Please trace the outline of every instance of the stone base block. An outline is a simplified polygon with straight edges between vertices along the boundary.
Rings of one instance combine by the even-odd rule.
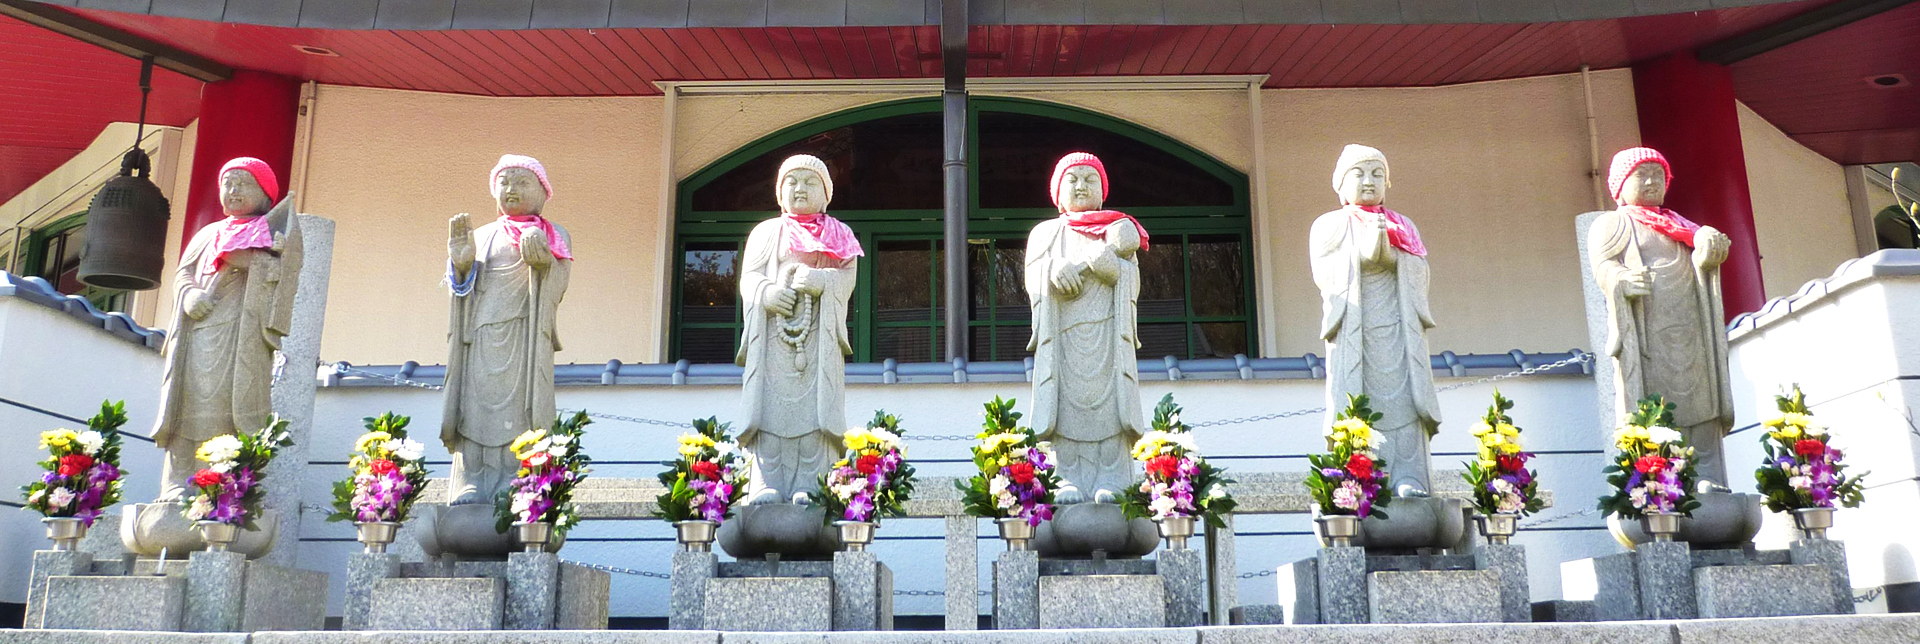
[[[47,579],[47,602],[44,614],[44,626],[49,629],[119,630],[137,631],[177,631],[181,629],[187,591],[185,576],[97,577],[90,576],[52,576]]]
[[[993,566],[992,613],[993,627],[997,630],[1038,628],[1040,622],[1038,614],[1039,608],[1038,586],[1040,577],[1038,553],[1034,551],[1008,551],[1000,554]]]
[[[1167,626],[1166,591],[1160,577],[1147,575],[1088,575],[1084,576],[1044,576],[1039,579],[1039,629],[1078,628],[1151,628]]]
[[[1284,606],[1277,604],[1263,604],[1261,605],[1245,605],[1233,607],[1230,611],[1229,625],[1275,625],[1286,624]]]
[[[1831,582],[1834,614],[1850,614],[1855,612],[1851,582],[1847,562],[1846,550],[1843,542],[1822,539],[1818,540],[1797,540],[1791,543],[1788,553],[1791,564],[1823,566],[1828,572]],[[1891,600],[1888,605],[1891,611]]]
[[[1493,570],[1463,571],[1445,571],[1378,572],[1368,575],[1368,591],[1369,621],[1374,624],[1503,622],[1499,575]]]
[[[833,626],[833,591],[831,578],[761,577],[742,578],[715,578],[707,581],[704,611],[705,630],[734,631],[830,631]]]
[[[457,577],[453,578],[383,579],[374,583],[368,621],[370,630],[498,630],[503,624],[506,583],[503,579],[476,577]]]
[[[893,622],[892,587],[892,571],[883,563],[879,562],[874,553],[868,551],[835,553],[833,563],[833,629],[837,631],[857,631],[892,630]]]
[[[1319,602],[1318,623],[1333,624],[1367,623],[1370,615],[1366,551],[1359,547],[1332,547],[1319,549],[1316,563]]]
[[[710,552],[695,552],[677,551],[673,554],[671,571],[668,622],[670,630],[701,630],[706,628],[704,617],[706,590],[708,580],[714,579],[718,572],[717,557]]]
[[[1498,577],[1502,614],[1501,622],[1526,622],[1532,619],[1530,583],[1524,546],[1508,544],[1484,544],[1474,549],[1474,569],[1494,571]]]
[[[1201,552],[1190,549],[1164,549],[1157,556],[1157,569],[1164,588],[1166,600],[1166,626],[1200,626],[1205,624],[1207,606],[1206,563]]]
[[[325,627],[330,575],[322,572],[266,564],[258,561],[249,561],[246,566],[240,631],[249,632],[274,631],[318,631]]]
[[[393,554],[378,554],[356,553],[350,556],[348,564],[348,577],[343,604],[342,630],[352,631],[368,629],[373,587],[380,580],[399,577],[402,566],[400,556]]]
[[[1532,603],[1532,622],[1589,622],[1596,621],[1594,614],[1594,602],[1590,600],[1549,600]]]
[[[82,551],[66,551],[40,550],[34,552],[31,564],[23,625],[24,629],[43,628],[47,597],[47,578],[54,576],[73,576],[87,574],[92,567],[92,554]]]
[[[1285,608],[1289,624],[1319,624],[1319,609],[1317,559],[1309,558],[1280,566],[1276,570],[1276,574],[1279,605]]]
[[[1617,621],[1641,619],[1637,568],[1633,551],[1583,560],[1590,563],[1593,573],[1594,593],[1590,596],[1594,602],[1594,620],[1599,621]]]
[[[1829,575],[1825,567],[1809,565],[1763,565],[1759,566],[1724,566],[1693,569],[1693,575],[1699,618],[1772,617],[1830,614],[1834,612]]]
[[[608,627],[610,612],[610,599],[611,573],[572,563],[563,563],[559,567],[558,597],[554,614],[553,628],[557,630],[603,630]]]
[[[1642,619],[1694,619],[1698,614],[1693,584],[1691,548],[1685,542],[1652,542],[1637,545],[1633,553],[1639,592],[1639,601]]]

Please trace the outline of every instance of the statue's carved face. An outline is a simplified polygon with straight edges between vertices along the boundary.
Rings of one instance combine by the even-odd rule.
[[[539,215],[542,211],[548,194],[536,175],[526,168],[506,168],[496,179],[496,199],[498,211],[502,214],[514,216]]]
[[[781,177],[778,192],[780,204],[785,212],[800,215],[811,215],[824,211],[828,203],[823,178],[814,170],[802,168],[793,170]]]
[[[219,179],[220,197],[223,214],[232,217],[249,217],[264,213],[271,205],[269,198],[250,172],[237,168],[226,171]]]
[[[1347,170],[1343,177],[1339,193],[1344,203],[1365,206],[1378,206],[1384,202],[1387,188],[1387,167],[1377,160],[1363,160]]]
[[[1623,204],[1646,207],[1659,207],[1663,205],[1668,186],[1666,172],[1660,164],[1648,162],[1638,165],[1628,176],[1621,189],[1619,199]]]
[[[1104,190],[1098,170],[1088,165],[1077,165],[1069,168],[1063,173],[1058,191],[1061,196],[1062,203],[1068,212],[1083,212],[1101,209],[1104,198]]]

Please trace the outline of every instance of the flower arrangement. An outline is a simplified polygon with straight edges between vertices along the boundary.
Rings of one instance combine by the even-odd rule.
[[[77,518],[89,528],[106,508],[117,502],[121,496],[122,474],[118,467],[121,438],[117,429],[127,421],[122,402],[103,402],[99,413],[89,419],[87,431],[76,432],[67,428],[41,432],[39,448],[48,450],[49,457],[39,463],[46,471],[39,480],[22,487],[26,508],[50,518]]]
[[[1629,519],[1637,519],[1650,512],[1677,513],[1688,516],[1699,504],[1692,492],[1694,478],[1693,449],[1685,444],[1682,433],[1672,428],[1674,406],[1656,394],[1644,397],[1613,437],[1618,452],[1609,466],[1603,470],[1615,493],[1600,499],[1597,509]]]
[[[866,426],[849,429],[843,439],[847,454],[830,471],[821,475],[819,496],[822,500],[828,522],[839,520],[862,522],[873,521],[880,517],[900,517],[905,515],[904,506],[914,489],[914,468],[907,462],[898,418],[880,409]]]
[[[345,480],[337,481],[333,487],[333,512],[326,519],[331,522],[348,521],[359,523],[386,522],[405,522],[416,499],[424,492],[428,478],[424,457],[425,445],[408,437],[406,429],[411,418],[389,412],[377,417],[364,418],[366,433],[358,438],[348,464],[351,475]]]
[[[729,433],[729,425],[710,418],[693,420],[694,433],[679,436],[679,459],[662,463],[669,468],[657,477],[668,490],[657,497],[657,507],[654,516],[669,522],[696,521],[702,520],[720,523],[731,516],[732,509],[746,493],[749,460],[740,454]]]
[[[555,540],[561,538],[578,520],[577,510],[571,500],[574,490],[590,471],[591,459],[585,455],[580,444],[584,427],[592,422],[583,410],[570,417],[557,417],[551,429],[532,429],[517,437],[508,447],[521,462],[515,477],[496,499],[497,531],[504,534],[513,523],[552,523]]]
[[[266,494],[261,483],[265,470],[280,449],[293,443],[286,429],[289,422],[276,415],[270,417],[265,427],[255,432],[217,436],[204,442],[196,451],[196,457],[208,465],[193,475],[191,481],[195,491],[184,512],[189,521],[213,521],[252,530],[256,529],[254,522],[261,514],[260,504]]]
[[[1130,518],[1149,518],[1158,520],[1176,516],[1201,518],[1209,525],[1219,528],[1226,527],[1222,516],[1234,510],[1235,502],[1226,491],[1225,484],[1233,482],[1224,476],[1224,470],[1204,461],[1196,447],[1190,427],[1180,420],[1181,408],[1169,393],[1156,405],[1151,431],[1143,435],[1132,447],[1131,458],[1144,464],[1144,476],[1141,483],[1126,490],[1121,501],[1123,512]]]
[[[1336,415],[1335,420],[1325,432],[1329,453],[1307,455],[1311,468],[1306,483],[1321,515],[1353,515],[1364,519],[1370,517],[1387,518],[1387,514],[1380,509],[1388,506],[1392,495],[1380,493],[1389,483],[1389,473],[1379,467],[1377,451],[1382,442],[1371,426],[1383,416],[1370,410],[1367,396],[1350,394],[1347,407]]]
[[[1842,451],[1830,446],[1826,428],[1815,422],[1798,386],[1794,385],[1789,395],[1775,396],[1781,416],[1763,422],[1768,431],[1761,440],[1767,455],[1761,467],[1754,472],[1768,509],[1782,513],[1811,508],[1856,507],[1864,500],[1861,476],[1845,476]]]
[[[956,484],[964,496],[966,511],[973,516],[997,519],[1023,519],[1032,527],[1052,518],[1054,494],[1063,485],[1052,464],[1054,457],[1050,444],[1037,440],[1031,428],[1019,425],[1020,413],[1012,411],[1015,401],[997,397],[985,405],[983,430],[978,436],[980,442],[971,449],[978,474]]]
[[[1506,412],[1515,406],[1496,389],[1493,395],[1493,404],[1471,430],[1479,444],[1477,460],[1466,463],[1464,478],[1474,490],[1474,509],[1483,514],[1504,514],[1531,515],[1544,507],[1544,500],[1539,497],[1534,472],[1526,467],[1533,454],[1522,450],[1519,439],[1521,431]]]

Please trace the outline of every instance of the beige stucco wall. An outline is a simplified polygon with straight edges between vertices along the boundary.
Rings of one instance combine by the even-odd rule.
[[[1556,351],[1588,346],[1573,218],[1595,208],[1581,77],[1574,74],[1443,87],[1398,89],[1266,90],[1263,95],[1266,172],[1265,242],[1276,262],[1261,295],[1277,302],[1279,323],[1278,354],[1325,353],[1317,337],[1320,306],[1307,261],[1307,233],[1314,218],[1339,206],[1329,180],[1344,143],[1361,143],[1380,148],[1389,158],[1392,185],[1386,205],[1412,218],[1421,227],[1433,274],[1432,306],[1438,327],[1429,334],[1432,349],[1461,352]],[[1591,74],[1602,154],[1639,143],[1630,72],[1615,69]]]
[[[654,97],[518,99],[325,86],[318,89],[304,211],[335,220],[337,227],[322,358],[360,363],[445,362],[448,294],[441,283],[446,268],[447,219],[459,212],[471,213],[479,225],[495,214],[486,176],[502,153],[528,154],[542,160],[556,190],[545,214],[570,231],[577,260],[558,320],[563,347],[558,362],[655,359],[651,339],[657,335],[653,303],[666,282],[651,259],[658,229],[662,98]]]
[[[1743,104],[1738,105],[1739,117],[1766,297],[1778,297],[1794,293],[1807,281],[1829,276],[1839,263],[1858,256],[1843,167],[1794,141]]]

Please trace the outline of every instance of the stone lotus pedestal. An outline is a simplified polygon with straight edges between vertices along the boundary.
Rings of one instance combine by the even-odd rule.
[[[1466,508],[1460,500],[1429,497],[1395,498],[1388,507],[1390,520],[1364,519],[1355,546],[1322,548],[1312,557],[1278,568],[1279,597],[1288,623],[1311,624],[1531,622],[1530,592],[1524,546],[1475,542],[1466,531]]]
[[[348,630],[604,630],[608,623],[611,574],[562,560],[554,552],[512,552],[502,561],[457,561],[447,556],[420,563],[403,563],[396,554],[355,553],[350,559],[342,628]]]
[[[777,555],[723,563],[711,552],[680,551],[674,554],[669,605],[669,628],[675,630],[763,631],[873,631],[893,629],[893,578],[891,570],[870,551],[833,553],[831,561],[786,561]]]

